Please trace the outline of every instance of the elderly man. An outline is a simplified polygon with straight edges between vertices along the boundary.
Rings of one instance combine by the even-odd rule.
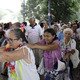
[[[43,32],[42,34],[42,29],[39,24],[38,25],[35,21],[35,18],[31,17],[30,19],[29,17],[29,21],[30,25],[27,27],[26,34],[27,38],[29,43],[33,44],[39,42],[40,40],[41,38],[42,40],[42,36]],[[39,52],[39,50],[35,49],[33,51],[35,56],[36,64],[37,65],[39,65],[40,59],[40,55],[38,54]]]

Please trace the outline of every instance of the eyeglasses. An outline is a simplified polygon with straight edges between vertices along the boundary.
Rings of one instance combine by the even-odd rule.
[[[9,38],[8,40],[7,38],[7,41],[12,42],[15,40],[19,40],[17,39],[13,39]]]

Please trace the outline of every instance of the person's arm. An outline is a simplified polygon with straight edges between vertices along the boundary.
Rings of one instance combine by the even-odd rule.
[[[25,55],[23,52],[23,48],[13,51],[9,52],[0,52],[0,62],[5,62],[14,61],[22,59],[25,59],[26,58],[28,54],[28,51],[25,47],[24,49]]]
[[[70,55],[75,53],[75,50],[73,49],[67,53],[63,58],[63,61],[65,61]]]
[[[0,52],[3,52],[6,48],[6,46],[2,47],[0,47]]]
[[[33,44],[24,44],[31,48],[36,49],[34,48],[38,49],[50,51],[55,50],[60,48],[58,44],[57,43],[53,43],[48,45],[43,45],[38,42],[39,43]]]

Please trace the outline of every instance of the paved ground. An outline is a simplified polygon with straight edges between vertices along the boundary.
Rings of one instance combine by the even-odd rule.
[[[9,79],[5,76],[3,76],[1,75],[2,69],[2,63],[0,63],[0,80],[7,80]]]

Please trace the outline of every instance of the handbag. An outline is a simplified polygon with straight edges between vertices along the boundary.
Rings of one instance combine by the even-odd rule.
[[[58,62],[58,66],[56,70],[55,68],[55,71],[61,71],[65,70],[66,66],[65,63],[58,59],[57,54],[56,56],[56,52],[55,54]]]
[[[80,63],[79,52],[76,48],[76,45],[75,47],[73,46],[77,44],[76,43],[74,39],[72,39],[71,42],[71,48],[75,50],[75,53],[71,54],[70,58],[72,62],[73,66],[73,68],[77,68],[79,63]]]
[[[56,73],[59,74],[57,73],[62,73],[62,71],[64,71],[66,67],[64,62],[60,61],[57,56],[55,52],[55,54],[58,62],[58,66],[57,69],[54,69],[56,75]],[[43,75],[45,70],[44,65],[44,59],[42,58],[38,68],[38,73],[41,75]],[[53,60],[53,62],[54,62],[54,61]]]
[[[63,80],[63,73],[66,67],[65,63],[58,59],[57,55],[55,54],[57,53],[54,53],[57,59],[58,66],[56,70],[55,68],[53,71],[46,70],[45,80],[47,77],[47,76],[51,79],[60,80],[58,79]],[[53,60],[53,62],[54,62],[54,61]],[[52,76],[52,77],[51,78],[51,76]]]
[[[55,54],[57,53],[54,53],[57,59],[58,65],[57,69],[52,70],[54,71],[46,70],[44,77],[45,80],[49,79],[50,80],[63,80],[63,73],[65,69],[66,68],[65,63],[58,59],[57,55]],[[54,61],[53,60],[53,62],[54,62]]]
[[[73,54],[71,54],[70,58],[72,62],[73,66],[73,68],[77,68],[79,63],[80,63],[79,55],[79,51],[76,49],[75,48],[75,53]]]

